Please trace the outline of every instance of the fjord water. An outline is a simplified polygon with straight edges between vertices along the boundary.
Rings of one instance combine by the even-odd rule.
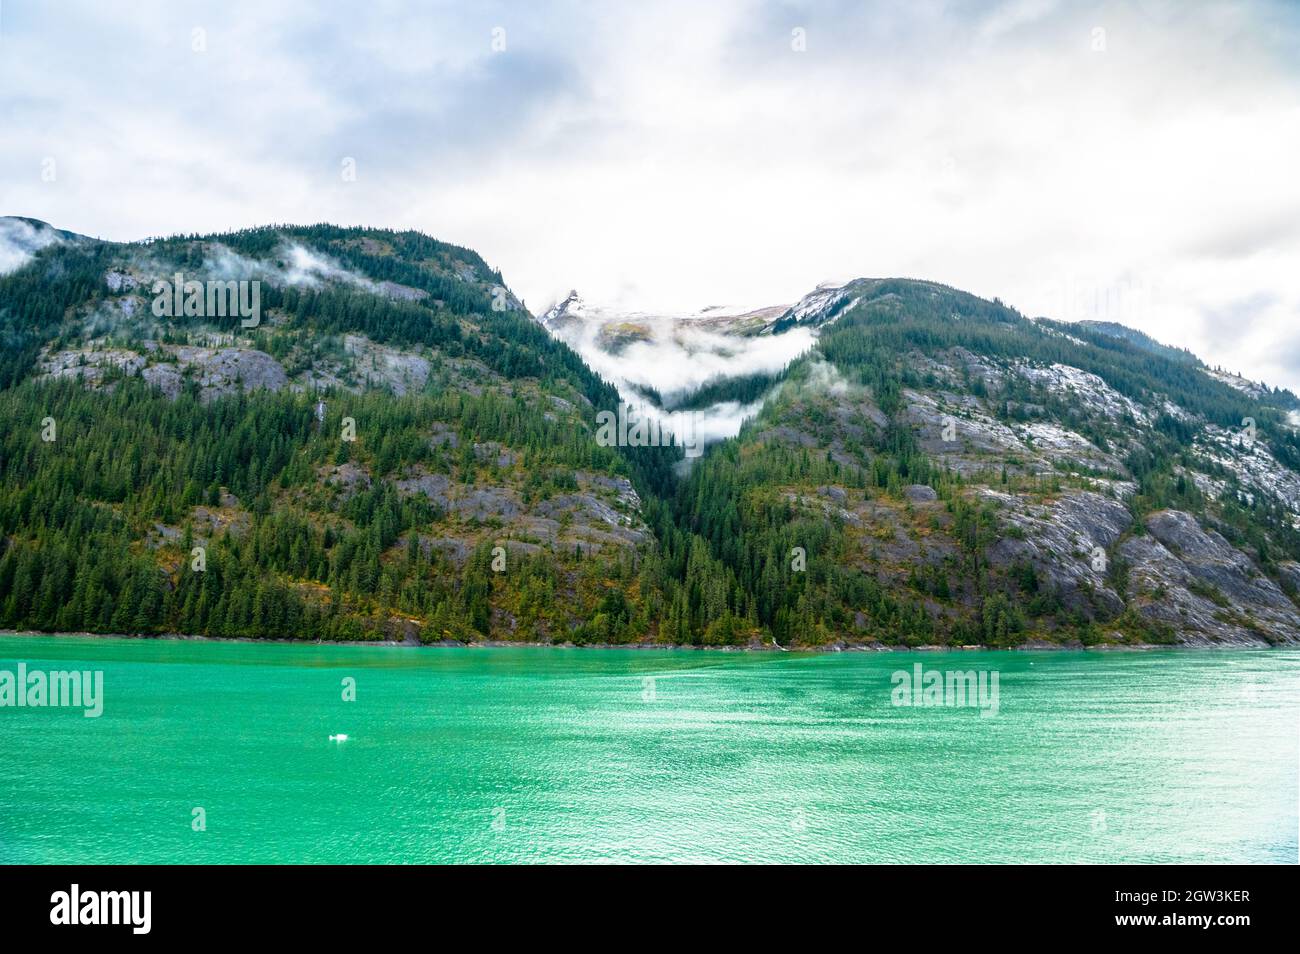
[[[435,649],[0,636],[0,669],[103,670],[105,710],[95,719],[75,709],[0,708],[0,862],[758,862],[1296,862],[1300,756],[1300,653],[1292,651],[803,654],[541,649]],[[974,708],[908,708],[891,706],[891,674],[920,662],[925,668],[998,671],[999,711],[987,718]],[[346,678],[355,679],[356,701],[343,701]],[[195,808],[203,808],[207,830],[194,831]]]

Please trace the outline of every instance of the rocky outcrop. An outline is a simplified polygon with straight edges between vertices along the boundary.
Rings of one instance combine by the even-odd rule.
[[[372,483],[371,475],[367,469],[355,463],[349,461],[339,465],[327,465],[320,470],[320,478],[326,485],[336,488],[341,498],[347,500],[359,493],[369,489]]]
[[[421,495],[429,500],[449,523],[465,532],[457,552],[467,552],[484,533],[477,526],[483,523],[504,540],[513,537],[537,544],[594,551],[609,547],[636,547],[650,539],[649,531],[640,518],[641,500],[627,478],[583,472],[576,473],[577,491],[557,493],[525,503],[525,495],[513,483],[485,485],[463,483],[446,474],[431,472],[417,465],[392,482],[403,496]],[[503,468],[516,464],[518,453],[497,443],[475,445],[476,458],[487,465]],[[499,479],[513,479],[504,473]]]
[[[427,358],[413,352],[377,344],[365,336],[350,334],[343,337],[345,350],[354,362],[352,374],[357,380],[370,386],[387,388],[399,396],[422,389],[428,380],[431,368]]]
[[[1145,521],[1146,534],[1127,539],[1120,550],[1129,565],[1129,595],[1142,615],[1172,627],[1180,642],[1192,644],[1240,643],[1261,645],[1300,642],[1300,611],[1278,584],[1264,574],[1248,555],[1231,545],[1219,533],[1203,528],[1191,514],[1168,510],[1151,514]]]
[[[264,390],[277,391],[287,386],[289,381],[285,370],[274,358],[262,351],[236,347],[215,348],[189,345],[162,345],[147,341],[143,352],[95,347],[64,350],[48,354],[42,360],[40,366],[43,375],[51,378],[74,377],[91,386],[99,386],[110,368],[128,375],[138,375],[173,399],[180,394],[186,379],[192,379],[198,384],[201,399],[205,401],[240,391]]]
[[[1066,609],[1089,618],[1110,619],[1124,610],[1123,597],[1115,591],[1108,576],[1112,549],[1133,522],[1128,509],[1117,500],[1089,491],[1069,490],[1040,503],[1026,497],[985,490],[981,496],[997,505],[1004,535],[987,550],[990,561],[1003,568],[1027,561],[1037,573],[1041,584],[1056,592]]]
[[[173,353],[182,369],[192,369],[201,390],[202,397],[207,400],[242,390],[266,390],[277,391],[288,385],[288,378],[283,368],[270,355],[256,350],[240,348],[211,349],[180,345]]]

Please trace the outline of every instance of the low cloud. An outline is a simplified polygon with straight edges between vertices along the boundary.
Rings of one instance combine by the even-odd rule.
[[[808,362],[808,372],[803,386],[836,397],[844,397],[848,395],[852,387],[850,383],[839,371],[835,366],[818,355]]]
[[[666,421],[669,412],[656,407],[648,395],[657,392],[666,408],[672,408],[705,386],[758,374],[778,374],[813,346],[816,336],[807,328],[794,328],[782,334],[751,337],[707,331],[691,319],[598,313],[599,317],[570,322],[556,333],[579,353],[591,368],[616,386],[625,402],[637,406],[647,417]],[[764,404],[761,399],[746,403],[728,399],[691,411],[699,440],[706,445],[737,435],[744,422],[756,416]],[[620,346],[611,344],[620,333],[644,335]]]
[[[7,110],[0,128],[0,171],[5,209],[119,241],[169,233],[207,233],[277,221],[415,228],[482,252],[535,307],[562,281],[607,301],[635,286],[641,307],[683,309],[710,296],[787,301],[834,274],[929,278],[1051,318],[1098,317],[1059,308],[1063,290],[1154,289],[1121,317],[1153,337],[1300,390],[1300,369],[1289,347],[1300,302],[1298,120],[1300,7],[1286,0],[1151,0],[1093,5],[1032,0],[899,4],[742,0],[640,4],[490,4],[491,16],[466,6],[322,5],[241,1],[67,3],[6,5],[0,75]],[[1280,303],[1243,335],[1224,334],[1224,308],[1257,290],[1277,294]],[[355,160],[355,180],[340,176],[347,158]],[[3,269],[25,260],[10,249]]]
[[[688,321],[669,318],[641,319],[631,316],[626,320],[649,333],[645,340],[635,340],[614,351],[602,342],[602,331],[608,332],[609,322],[584,322],[562,329],[558,335],[578,351],[595,371],[621,385],[640,390],[653,389],[669,403],[677,402],[706,385],[729,379],[761,373],[777,373],[811,348],[816,338],[808,328],[795,328],[782,334],[752,337],[714,333],[691,325]]]
[[[9,274],[26,265],[39,250],[62,240],[56,231],[43,226],[37,227],[21,219],[5,217],[0,219],[0,275]]]
[[[262,280],[274,285],[313,288],[332,282],[347,284],[378,294],[383,290],[370,279],[344,268],[333,260],[298,243],[287,243],[281,246],[267,260],[255,259],[244,256],[222,244],[212,243],[205,256],[203,267],[207,278],[223,280]]]

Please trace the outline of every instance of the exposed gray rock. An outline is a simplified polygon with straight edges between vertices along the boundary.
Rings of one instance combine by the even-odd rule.
[[[413,468],[408,475],[394,482],[399,492],[404,495],[422,495],[444,510],[449,509],[451,481],[446,475],[428,472],[421,468]]]
[[[512,466],[517,460],[515,453],[505,448],[497,442],[486,442],[484,443],[474,443],[473,448],[477,460],[481,463],[493,464],[497,467],[504,468]]]
[[[455,430],[442,422],[434,422],[431,426],[430,444],[435,447],[444,446],[455,448],[459,446],[459,439]]]
[[[115,293],[129,291],[136,287],[137,281],[135,277],[125,272],[110,269],[105,274],[105,283],[109,290]]]
[[[1282,504],[1291,512],[1294,521],[1300,522],[1300,475],[1279,463],[1263,438],[1249,439],[1246,435],[1213,425],[1206,425],[1196,442],[1196,449],[1204,458],[1234,475],[1242,488],[1243,502],[1250,504],[1257,495]],[[1194,478],[1203,491],[1217,499],[1228,490],[1225,481],[1197,474]]]
[[[1110,498],[1090,491],[1068,490],[1045,502],[1035,502],[1025,496],[1003,494],[984,489],[981,496],[998,504],[1005,534],[987,550],[991,562],[1002,567],[1027,560],[1039,574],[1040,582],[1056,592],[1066,608],[1090,619],[1114,617],[1124,610],[1123,598],[1111,587],[1107,574],[1111,558],[1109,551],[1133,522],[1127,507]]]
[[[1117,391],[1096,375],[1068,365],[1058,364],[1043,366],[1021,361],[1016,368],[1020,375],[1056,394],[1067,397],[1092,411],[1098,412],[1112,419],[1130,417],[1137,422],[1150,423],[1151,415],[1144,407]]]
[[[371,475],[364,467],[353,462],[349,461],[338,466],[328,465],[322,468],[320,472],[321,479],[328,485],[339,488],[342,499],[347,500],[358,493],[370,488],[372,480]]]
[[[63,350],[46,356],[39,364],[44,375],[56,378],[76,378],[89,385],[97,385],[102,381],[106,368],[113,367],[129,375],[137,374],[149,362],[146,357],[136,352],[124,349],[87,348]]]
[[[183,379],[180,369],[177,365],[164,363],[149,365],[141,371],[141,375],[148,383],[162,391],[167,397],[175,399],[182,391]]]
[[[1300,594],[1300,562],[1292,561],[1285,561],[1277,564],[1278,573],[1282,588],[1292,594]]]
[[[818,494],[831,500],[839,504],[844,504],[848,498],[847,492],[844,488],[835,486],[820,486],[816,489]]]
[[[819,446],[819,442],[816,436],[794,427],[783,425],[765,431],[758,435],[759,440],[771,440],[803,448],[814,448]]]
[[[284,388],[289,382],[283,368],[270,355],[257,350],[238,348],[223,348],[216,350],[179,345],[175,350],[176,358],[183,368],[193,368],[205,399],[233,393],[240,388],[247,390],[265,389],[275,391]]]
[[[288,379],[282,367],[270,355],[256,350],[236,347],[160,346],[155,342],[145,342],[145,354],[124,349],[88,348],[62,351],[46,355],[41,364],[42,373],[50,377],[75,377],[93,386],[98,385],[103,379],[106,368],[113,367],[129,375],[138,374],[173,399],[181,393],[184,376],[191,373],[199,384],[204,401],[240,390],[279,390],[287,385]]]
[[[784,499],[804,510],[812,510],[828,518],[840,520],[855,525],[861,524],[863,520],[860,514],[855,510],[839,505],[828,499],[817,499],[793,492],[787,491],[782,494]],[[818,494],[823,498],[829,495]]]
[[[378,344],[363,335],[349,334],[344,336],[344,348],[355,360],[355,375],[363,381],[368,380],[371,384],[389,388],[399,396],[412,391],[419,391],[425,386],[430,374],[430,363],[424,355]]]
[[[531,556],[541,553],[543,548],[537,544],[511,539],[500,541],[509,554]]]
[[[167,525],[156,521],[152,528],[147,542],[150,547],[155,548],[179,543],[183,536],[183,531],[179,528]]]
[[[558,494],[525,507],[518,492],[511,486],[462,484],[445,475],[415,467],[393,483],[402,495],[423,494],[454,521],[488,521],[501,536],[524,544],[571,548],[576,540],[593,552],[604,546],[635,547],[649,539],[649,531],[639,517],[640,500],[627,478],[579,472],[575,476],[581,489],[576,493]],[[516,453],[505,448],[479,445],[481,450],[490,451],[493,461],[506,452],[513,458]],[[470,548],[479,537],[478,531],[467,528],[463,543]]]
[[[903,395],[907,403],[905,411],[906,420],[919,428],[919,443],[923,450],[936,455],[983,454],[1003,455],[1009,452],[1028,455],[1029,450],[1011,429],[981,411],[973,399],[948,402],[933,394],[904,389]]]
[[[204,537],[226,531],[237,535],[247,530],[250,524],[249,514],[238,507],[216,509],[205,506],[195,506],[191,515],[196,534]]]
[[[854,507],[850,523],[868,530],[870,535],[864,543],[868,566],[875,569],[880,578],[904,579],[916,568],[948,563],[957,557],[957,549],[952,538],[944,533],[918,534],[912,522],[906,518],[904,507],[885,500],[865,500]]]
[[[588,489],[604,490],[612,492],[617,506],[633,514],[639,515],[641,507],[640,497],[629,479],[579,471],[576,476],[579,486]]]
[[[431,555],[433,551],[437,551],[458,565],[463,565],[468,559],[471,548],[470,542],[452,537],[432,537],[421,535],[419,539],[419,545],[426,556]]]
[[[524,513],[512,526],[512,530],[529,538],[552,542],[559,538],[561,526],[558,520],[542,517],[529,513]]]
[[[428,292],[420,289],[389,281],[381,281],[375,286],[379,293],[390,299],[408,301],[418,301],[428,297]]]
[[[556,518],[567,515],[573,518],[578,518],[587,523],[602,523],[609,527],[622,529],[628,520],[603,501],[591,494],[583,493],[560,494],[540,502],[532,510],[539,516]]]
[[[1300,612],[1278,585],[1260,572],[1248,555],[1230,545],[1219,533],[1203,528],[1191,514],[1167,510],[1151,514],[1145,522],[1149,535],[1130,538],[1120,550],[1130,565],[1130,593],[1143,615],[1173,626],[1179,641],[1263,644],[1278,642],[1300,642]]]
[[[522,505],[514,491],[504,487],[489,486],[468,488],[451,501],[451,509],[464,518],[475,518],[481,520],[492,518],[509,519],[521,513]]]

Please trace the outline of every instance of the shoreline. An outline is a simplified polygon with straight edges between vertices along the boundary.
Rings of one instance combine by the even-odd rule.
[[[0,636],[101,639],[293,645],[308,647],[374,647],[416,649],[436,648],[475,649],[527,648],[581,650],[644,650],[735,653],[790,653],[803,654],[864,653],[1057,652],[1142,652],[1165,650],[1203,651],[1228,650],[1248,650],[1300,648],[1300,644],[1235,643],[1215,644],[1130,645],[1104,644],[1086,646],[1079,642],[1055,644],[1040,640],[1012,647],[924,645],[918,647],[837,643],[823,646],[780,647],[776,645],[710,646],[652,643],[612,644],[591,642],[587,644],[493,640],[469,642],[443,641],[428,643],[395,640],[347,641],[316,641],[279,637],[218,637],[179,633],[145,634],[0,630]]]

